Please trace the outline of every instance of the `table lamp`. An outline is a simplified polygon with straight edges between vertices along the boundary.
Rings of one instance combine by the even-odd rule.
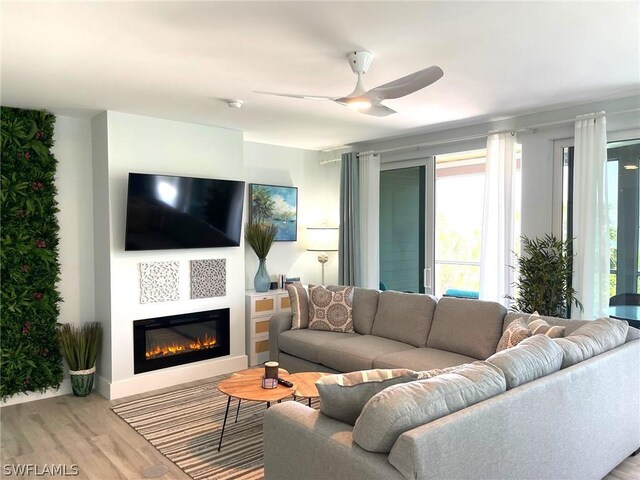
[[[334,251],[338,251],[339,239],[339,227],[322,227],[307,227],[308,239],[308,251],[320,252],[317,258],[322,266],[322,282],[323,286],[325,282],[324,274],[325,268],[325,264],[328,260],[327,252]]]

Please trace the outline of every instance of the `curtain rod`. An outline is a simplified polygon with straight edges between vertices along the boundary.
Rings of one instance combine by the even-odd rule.
[[[491,134],[512,132],[516,133],[521,132],[533,132],[537,129],[551,126],[567,124],[575,122],[577,118],[584,119],[591,117],[594,118],[605,116],[605,112],[599,112],[594,114],[582,115],[568,119],[531,125],[524,127],[489,131],[487,134],[478,134],[448,139],[436,140],[412,145],[402,146],[381,150],[372,150],[358,153],[362,155],[378,153],[388,153],[401,150],[444,144],[459,142],[484,138]],[[640,111],[640,108],[631,109],[613,112],[606,114],[608,116],[637,112]]]

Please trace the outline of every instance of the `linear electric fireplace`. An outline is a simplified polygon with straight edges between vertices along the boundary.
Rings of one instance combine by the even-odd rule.
[[[230,351],[230,317],[229,308],[134,321],[134,373],[136,374],[178,365],[229,355]]]

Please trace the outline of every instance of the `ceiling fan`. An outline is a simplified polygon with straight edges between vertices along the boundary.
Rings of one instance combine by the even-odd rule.
[[[373,53],[366,51],[352,51],[347,56],[350,65],[354,73],[358,76],[355,88],[351,93],[343,97],[318,96],[258,91],[253,91],[255,93],[305,99],[320,100],[330,100],[339,104],[356,109],[365,114],[381,117],[397,113],[396,111],[382,104],[384,100],[403,97],[428,86],[441,78],[445,74],[439,66],[431,66],[367,91],[362,83],[362,77],[368,70],[373,58]]]

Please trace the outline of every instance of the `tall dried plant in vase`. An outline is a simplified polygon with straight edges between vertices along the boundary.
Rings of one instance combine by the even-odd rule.
[[[257,292],[265,292],[269,290],[270,282],[270,278],[266,266],[266,258],[275,240],[278,229],[277,226],[271,223],[254,221],[245,224],[245,239],[259,259],[259,266],[254,279],[254,287]]]

